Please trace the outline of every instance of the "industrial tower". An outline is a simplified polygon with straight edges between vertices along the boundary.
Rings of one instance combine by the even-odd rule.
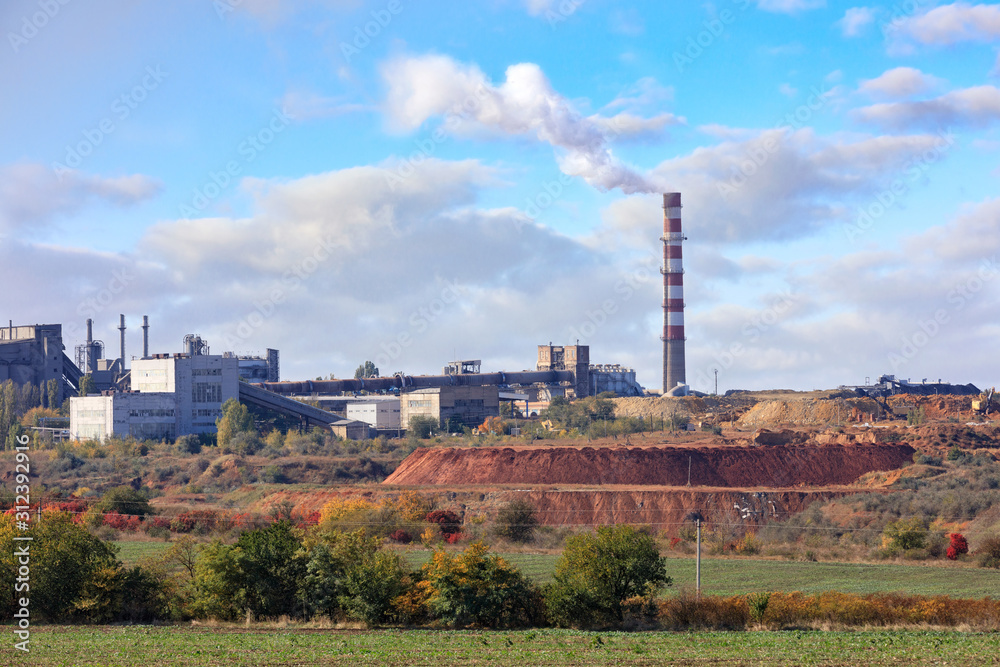
[[[682,233],[681,214],[681,193],[664,193],[663,198],[664,217],[663,222],[663,267],[660,271],[663,275],[663,296],[664,324],[661,339],[663,343],[663,392],[665,396],[679,385],[686,384],[685,369],[685,352],[682,247],[685,238]]]

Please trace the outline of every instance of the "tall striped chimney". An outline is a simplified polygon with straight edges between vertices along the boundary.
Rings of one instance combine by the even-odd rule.
[[[663,198],[664,217],[663,226],[663,267],[661,271],[664,280],[663,297],[664,321],[662,340],[663,344],[663,393],[667,394],[679,384],[686,384],[685,373],[685,352],[682,247],[683,237],[681,222],[681,193],[664,193]]]

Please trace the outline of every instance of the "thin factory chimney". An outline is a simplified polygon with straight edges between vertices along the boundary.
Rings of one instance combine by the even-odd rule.
[[[142,358],[146,360],[149,356],[148,347],[148,331],[149,327],[148,320],[148,316],[144,314],[143,319],[143,323],[142,327],[143,331],[143,351]]]
[[[126,329],[125,322],[125,318],[124,314],[120,314],[120,326],[118,327],[120,332],[120,369],[123,373],[125,369],[125,333]]]
[[[682,233],[681,214],[681,193],[664,193],[663,198],[664,215],[662,240],[663,244],[663,298],[664,320],[662,339],[663,343],[663,393],[667,394],[680,384],[686,384],[684,319],[682,243],[685,238]]]

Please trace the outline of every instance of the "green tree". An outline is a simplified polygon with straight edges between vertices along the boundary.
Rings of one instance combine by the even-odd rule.
[[[927,544],[928,530],[922,518],[918,517],[908,519],[900,519],[887,525],[883,533],[883,540],[885,548],[892,552],[906,551],[912,549],[923,549]]]
[[[406,590],[405,580],[407,572],[398,553],[378,550],[361,558],[353,559],[343,581],[344,591],[340,598],[340,602],[348,617],[365,622],[369,626],[381,625],[391,620],[393,601]]]
[[[665,559],[660,556],[654,540],[650,534],[628,525],[598,527],[596,535],[582,534],[568,538],[564,552],[557,565],[554,581],[546,590],[546,602],[551,619],[560,626],[585,626],[608,623],[619,624],[623,621],[623,602],[629,598],[639,596],[651,597],[665,585],[670,585],[671,579],[667,577]]]
[[[422,439],[426,439],[430,437],[434,434],[435,430],[439,429],[439,421],[433,417],[427,416],[415,416],[410,418],[407,430],[412,437]]]
[[[14,597],[29,597],[31,604],[31,618],[51,622],[83,622],[106,623],[114,619],[122,605],[126,572],[117,558],[113,548],[90,534],[85,528],[74,523],[68,513],[47,512],[41,522],[33,523],[28,531],[15,530],[13,516],[0,516],[0,583],[9,594],[0,597],[0,606],[5,618],[12,618]],[[30,572],[29,591],[15,592],[15,579],[19,566],[15,560],[16,549],[30,543]],[[14,542],[14,536],[33,538],[31,542]]]
[[[463,553],[452,556],[443,550],[435,551],[431,561],[422,567],[430,593],[427,604],[432,613],[453,627],[475,626],[489,628],[523,627],[537,623],[542,601],[537,590],[523,574],[501,557],[488,553],[488,547],[480,541],[470,545]]]
[[[372,361],[367,360],[356,369],[355,374],[355,379],[368,378],[375,378],[379,377],[379,370]]]
[[[51,409],[56,410],[60,409],[59,397],[60,393],[60,381],[52,377],[47,383],[47,406]]]
[[[508,503],[499,510],[493,532],[498,536],[514,542],[528,543],[533,540],[538,521],[535,515],[535,508],[525,500],[518,499]]]
[[[223,447],[229,446],[240,433],[251,434],[256,434],[252,417],[249,413],[247,407],[234,398],[229,398],[222,406],[222,415],[216,421],[218,436],[218,446]]]
[[[242,578],[237,559],[239,554],[236,548],[217,540],[198,549],[197,557],[194,568],[193,589],[189,610],[192,615],[198,618],[211,618],[219,620],[235,620],[239,618],[244,606],[241,586]]]
[[[78,393],[79,397],[85,397],[96,390],[95,389],[94,382],[91,374],[88,373],[81,376],[79,384]]]
[[[120,514],[145,516],[155,514],[154,510],[150,505],[146,496],[128,486],[119,486],[111,489],[103,494],[100,501],[94,505],[99,512],[116,512]]]
[[[343,613],[370,626],[383,624],[392,618],[392,600],[405,591],[406,571],[398,554],[380,550],[381,538],[367,536],[364,529],[345,533],[338,530],[324,530],[319,532],[318,541],[310,547],[306,571],[299,593],[307,616],[324,615],[334,619]]]
[[[298,615],[301,611],[295,594],[306,571],[306,563],[300,532],[290,521],[282,520],[267,527],[242,533],[235,546],[237,553],[235,560],[239,571],[240,590],[243,607],[255,617],[277,617],[283,615]]]

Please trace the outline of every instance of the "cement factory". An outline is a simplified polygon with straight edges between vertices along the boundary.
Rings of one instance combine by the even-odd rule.
[[[441,375],[380,377],[319,381],[280,381],[278,349],[268,349],[263,357],[210,353],[208,342],[195,333],[184,336],[181,353],[149,354],[149,316],[143,316],[142,356],[126,357],[126,325],[124,313],[119,318],[119,356],[107,359],[105,342],[93,338],[93,320],[87,320],[86,341],[76,346],[73,360],[65,352],[60,323],[0,328],[0,383],[9,379],[18,384],[46,385],[50,380],[58,380],[58,404],[70,396],[69,438],[102,440],[113,435],[150,439],[174,439],[182,435],[214,432],[223,402],[232,399],[292,416],[304,427],[320,426],[344,438],[363,438],[383,433],[395,434],[407,429],[413,416],[433,417],[443,427],[476,427],[488,417],[499,415],[501,401],[522,403],[530,416],[532,403],[544,405],[554,396],[576,398],[612,392],[619,396],[645,396],[633,369],[614,364],[591,364],[588,345],[538,345],[535,371],[482,373],[480,360],[458,360],[446,364]],[[679,192],[663,195],[663,350],[663,394],[686,395],[685,373],[681,201]],[[88,377],[89,395],[78,397],[84,377]]]
[[[641,396],[647,393],[637,382],[635,370],[615,364],[591,364],[588,345],[538,345],[535,371],[482,373],[480,360],[457,360],[446,364],[441,375],[377,377],[319,381],[280,381],[278,349],[268,349],[263,357],[210,353],[208,342],[195,334],[185,335],[179,354],[149,354],[149,316],[143,316],[142,356],[126,357],[126,321],[123,313],[119,320],[119,356],[108,359],[104,342],[93,338],[93,320],[87,319],[86,341],[76,346],[74,360],[65,353],[61,323],[0,328],[0,380],[43,387],[53,380],[58,383],[57,406],[70,397],[69,438],[102,440],[112,436],[171,440],[183,435],[215,432],[223,402],[232,399],[290,416],[304,427],[319,426],[345,438],[355,439],[406,431],[413,417],[433,417],[443,428],[476,427],[488,417],[499,415],[501,402],[523,403],[529,416],[532,403],[544,405],[555,396],[577,398],[611,392],[619,396]],[[680,193],[664,194],[663,249],[663,392],[672,395],[686,395],[684,350],[682,241]],[[88,390],[80,396],[86,377]]]

